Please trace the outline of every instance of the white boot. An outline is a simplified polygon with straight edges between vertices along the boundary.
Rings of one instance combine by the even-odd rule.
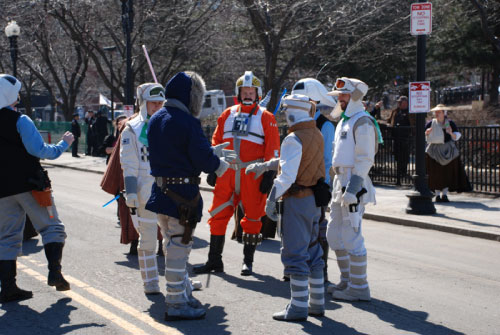
[[[138,254],[139,264],[141,275],[144,285],[144,293],[149,295],[150,294],[159,294],[160,292],[158,270],[155,251],[138,250]]]
[[[344,300],[349,301],[370,301],[371,299],[370,291],[367,280],[367,276],[366,272],[367,266],[367,256],[358,256],[350,255],[350,280],[348,286],[345,290],[341,291],[335,290],[332,295],[334,299]]]
[[[332,283],[328,285],[327,290],[328,293],[332,293],[336,290],[340,291],[344,290],[348,287],[349,277],[349,256],[346,250],[342,249],[343,250],[335,250],[337,261],[338,266],[341,273],[340,277],[340,281],[337,285]]]

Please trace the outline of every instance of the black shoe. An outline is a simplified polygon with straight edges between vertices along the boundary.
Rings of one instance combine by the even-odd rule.
[[[52,242],[45,245],[44,246],[46,257],[48,261],[48,267],[49,271],[48,278],[48,282],[47,282],[49,286],[55,286],[57,291],[65,291],[70,290],[70,284],[66,281],[61,272],[62,251],[65,243],[56,242]]]
[[[76,155],[72,155],[72,157],[79,158],[82,156]]]
[[[443,202],[441,198],[441,196],[437,195],[439,196],[436,196],[435,202],[438,203]]]
[[[285,274],[282,279],[283,279],[284,282],[289,282],[290,280],[290,279],[289,275],[287,275]]]
[[[252,275],[252,264],[246,264],[244,261],[242,265],[241,275],[244,276],[248,276]]]
[[[443,195],[441,199],[441,202],[446,203],[450,202],[447,196],[448,195]]]
[[[246,244],[244,244],[243,252],[244,254],[244,259],[242,267],[241,274],[243,276],[248,276],[252,275],[252,266],[254,258],[255,251],[256,249],[256,245]]]
[[[224,272],[224,268],[222,260],[222,253],[224,245],[225,239],[225,235],[210,235],[210,245],[209,250],[208,261],[204,265],[193,267],[193,272],[197,274],[201,274],[213,272],[217,273]]]
[[[138,255],[138,250],[137,252],[138,244],[138,240],[132,240],[131,243],[128,255],[130,255],[134,256]]]

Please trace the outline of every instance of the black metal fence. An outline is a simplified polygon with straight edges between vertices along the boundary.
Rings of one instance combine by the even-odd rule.
[[[493,127],[458,127],[462,136],[456,143],[460,153],[460,158],[468,177],[475,192],[500,195],[500,126]],[[384,144],[380,145],[375,159],[375,163],[370,173],[373,182],[377,184],[396,185],[413,185],[412,176],[415,172],[415,127],[404,127],[394,128],[381,125],[381,130],[384,140]],[[215,127],[206,126],[204,130],[206,136],[210,140]],[[281,140],[287,135],[286,125],[279,128]]]

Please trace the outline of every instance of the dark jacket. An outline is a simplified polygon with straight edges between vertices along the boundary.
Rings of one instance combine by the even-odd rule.
[[[79,124],[77,120],[75,119],[73,119],[71,123],[71,131],[75,138],[77,138],[81,136],[81,129]]]
[[[219,158],[213,154],[211,147],[202,130],[200,121],[188,112],[186,108],[190,105],[191,79],[181,71],[167,83],[165,93],[167,100],[164,107],[153,115],[149,121],[147,134],[149,147],[149,157],[151,168],[151,174],[156,177],[199,177],[202,171],[208,173],[215,172],[220,164]],[[177,207],[171,199],[161,192],[160,188],[154,183],[152,187],[152,192],[146,208],[151,211],[173,217],[179,218]],[[169,185],[169,189],[189,200],[193,199],[199,192],[199,186],[192,184],[182,185]],[[182,109],[168,104],[170,100],[179,102],[186,107]],[[198,219],[201,219],[203,203],[201,197],[198,206]]]

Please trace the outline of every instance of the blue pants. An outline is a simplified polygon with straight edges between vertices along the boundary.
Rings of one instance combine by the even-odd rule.
[[[319,221],[321,214],[320,208],[316,206],[314,196],[313,195],[302,198],[290,197],[284,199],[284,212],[282,220],[282,239],[281,258],[285,268],[284,274],[289,275],[304,275],[308,276],[313,270],[322,270],[324,266],[324,262],[322,258],[323,253],[320,244],[318,243],[319,233]]]

